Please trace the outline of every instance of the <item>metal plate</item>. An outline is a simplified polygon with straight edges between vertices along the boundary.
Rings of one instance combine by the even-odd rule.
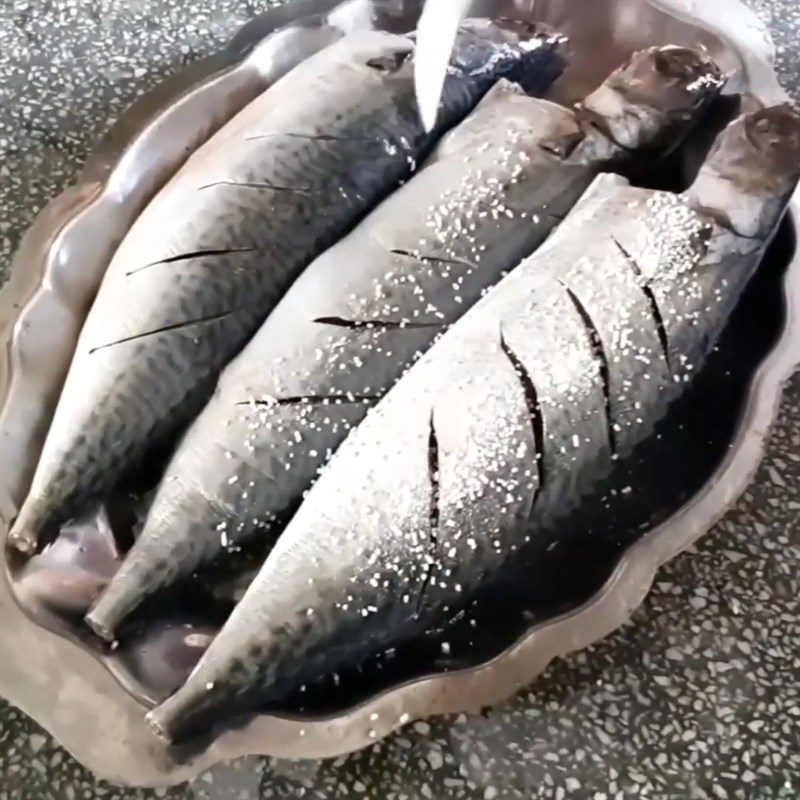
[[[645,594],[657,565],[691,542],[721,514],[744,487],[758,459],[764,432],[773,416],[780,383],[797,359],[798,262],[790,259],[793,243],[788,232],[762,270],[757,288],[742,303],[756,302],[760,319],[775,323],[749,355],[731,412],[729,438],[733,445],[719,462],[712,458],[705,484],[679,512],[631,546],[596,592],[569,612],[540,625],[485,667],[418,681],[391,691],[352,712],[321,721],[261,718],[244,731],[228,733],[202,754],[166,753],[142,726],[142,709],[86,651],[34,626],[12,602],[7,583],[1,585],[0,620],[3,630],[2,692],[41,722],[84,762],[100,773],[124,782],[159,783],[176,781],[221,758],[253,751],[293,756],[329,755],[364,746],[405,720],[441,711],[474,708],[505,696],[534,677],[553,656],[587,644],[620,624]],[[3,321],[13,322],[12,309],[27,302],[0,379],[5,404],[2,417],[4,490],[21,492],[36,456],[37,431],[30,409],[40,407],[40,420],[47,420],[67,362],[53,347],[60,342],[68,354],[88,299],[79,281],[87,274],[87,241],[98,242],[96,230],[119,234],[149,194],[177,165],[153,145],[140,151],[142,158],[126,161],[159,105],[165,113],[180,105],[172,97],[146,98],[124,118],[119,136],[98,153],[71,196],[63,196],[40,217],[18,254],[11,285],[3,292]],[[625,2],[588,4],[572,2],[541,3],[534,12],[570,32],[576,52],[571,73],[559,86],[558,96],[569,99],[581,96],[634,48],[655,43],[704,44],[728,71],[741,75],[741,83],[769,102],[781,96],[769,65],[769,44],[748,13],[731,4],[722,33],[729,45],[710,33],[710,23],[699,28],[685,22],[688,14],[713,16],[713,3],[670,3],[670,16],[649,3]],[[195,142],[202,125],[190,116],[169,132],[184,142]],[[201,74],[178,76],[173,85],[184,99]],[[95,253],[96,275],[100,275],[115,239],[110,235],[106,251]],[[237,69],[229,64],[222,73],[212,71],[198,90]],[[86,737],[88,714],[104,732],[102,737]],[[237,39],[241,48],[249,35],[259,39],[265,31],[256,24]],[[22,447],[9,451],[8,436],[28,436]],[[3,497],[3,512],[13,514],[14,496]],[[190,109],[201,114],[219,107],[190,103]],[[590,45],[600,37],[609,45],[602,50]],[[113,201],[121,210],[119,219],[108,212]],[[525,13],[527,3],[503,13]],[[85,223],[96,212],[96,228]],[[132,191],[120,197],[121,184]]]

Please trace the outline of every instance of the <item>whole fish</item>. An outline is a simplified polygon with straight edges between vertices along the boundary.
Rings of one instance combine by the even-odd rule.
[[[681,139],[723,83],[718,68],[693,51],[679,48],[653,48],[637,53],[584,102],[578,112],[528,96],[508,81],[497,84],[468,118],[444,138],[416,176],[386,200],[342,240],[315,260],[292,287],[245,349],[224,371],[215,395],[191,427],[167,469],[144,531],[87,620],[102,637],[113,640],[118,623],[150,594],[252,540],[268,547],[327,457],[414,360],[489,287],[541,243],[602,168],[622,164],[643,151],[661,155]]]
[[[43,528],[49,530],[115,485],[123,474],[203,406],[224,366],[246,342],[300,271],[411,172],[439,135],[462,118],[492,85],[502,77],[524,80],[536,91],[544,90],[563,69],[563,38],[522,24],[473,20],[462,26],[453,52],[438,126],[432,133],[423,132],[413,94],[413,39],[375,31],[354,33],[311,56],[273,85],[202,146],[138,218],[115,255],[87,319],[28,496],[10,533],[11,542],[23,551],[32,551]]]
[[[516,268],[435,344],[342,445],[275,546],[266,563],[183,687],[149,715],[158,733],[176,739],[236,711],[252,711],[301,684],[363,660],[420,633],[468,606],[474,591],[499,572],[530,539],[559,520],[647,435],[702,365],[771,239],[800,174],[800,117],[785,105],[742,116],[722,132],[691,188],[681,195],[632,187],[621,178],[602,174],[543,248]]]

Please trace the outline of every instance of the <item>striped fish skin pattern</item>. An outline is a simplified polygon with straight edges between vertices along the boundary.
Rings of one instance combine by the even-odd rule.
[[[241,354],[225,369],[216,393],[189,430],[165,474],[141,536],[86,620],[102,637],[113,640],[121,621],[148,597],[252,542],[267,550],[330,454],[412,363],[491,286],[542,243],[600,171],[639,158],[657,157],[683,138],[722,86],[719,68],[694,51],[678,48],[651,48],[636,54],[616,71],[576,111],[525,95],[517,85],[501,80],[462,123],[444,137],[418,173],[305,270]]]
[[[417,634],[462,609],[469,616],[469,598],[543,528],[557,522],[648,434],[700,369],[774,233],[800,176],[800,117],[787,106],[777,106],[741,116],[721,133],[693,185],[681,195],[632,187],[620,178],[601,174],[545,246],[519,266],[446,333],[398,383],[342,445],[293,518],[240,603],[183,686],[148,716],[157,733],[176,741],[234,713],[252,711],[304,683],[361,661]]]
[[[114,256],[82,332],[30,491],[9,535],[12,546],[29,553],[68,517],[83,511],[108,491],[156,445],[180,429],[204,405],[222,368],[242,347],[301,270],[410,173],[444,130],[461,120],[498,78],[536,72],[547,86],[562,70],[561,38],[478,19],[461,27],[454,51],[436,130],[423,132],[413,96],[413,39],[374,31],[353,33],[303,61],[242,111],[201,147],[142,213]]]

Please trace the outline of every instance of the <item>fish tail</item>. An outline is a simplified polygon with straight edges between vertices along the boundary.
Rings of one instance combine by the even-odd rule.
[[[33,555],[37,548],[40,540],[42,531],[45,527],[51,515],[50,505],[44,498],[30,494],[23,504],[17,517],[10,529],[7,538],[8,544],[21,553],[28,555]]]
[[[142,531],[125,557],[122,564],[84,619],[86,624],[101,638],[112,643],[118,637],[118,629],[127,618],[144,603],[172,584],[178,579],[187,576],[202,561],[202,546],[192,546],[202,544],[202,538],[193,535],[198,532],[184,519],[182,525],[180,514],[184,512],[184,506],[174,508],[173,513],[156,517],[150,513]]]
[[[117,638],[116,631],[121,623],[167,580],[168,566],[164,559],[155,559],[152,563],[148,563],[146,548],[139,548],[135,544],[124,562],[85,617],[86,624],[101,638],[111,643]],[[140,538],[139,545],[143,543]]]
[[[96,635],[108,642],[113,642],[116,638],[116,630],[119,625],[134,609],[138,607],[144,598],[143,593],[136,588],[129,576],[123,576],[121,580],[115,576],[84,618],[86,623]]]
[[[183,712],[187,709],[187,705],[181,701],[181,690],[147,713],[145,718],[147,723],[160,739],[169,742],[173,740],[175,721],[181,717]]]
[[[184,692],[180,690],[145,715],[146,722],[160,739],[171,743],[175,737],[175,731],[179,728],[181,721],[185,714],[191,710],[192,703],[183,699]]]
[[[160,739],[170,742],[176,742],[186,738],[206,728],[214,711],[226,705],[228,700],[228,693],[224,684],[203,680],[197,668],[186,683],[173,694],[146,715],[146,721]],[[202,668],[202,661],[198,667]]]

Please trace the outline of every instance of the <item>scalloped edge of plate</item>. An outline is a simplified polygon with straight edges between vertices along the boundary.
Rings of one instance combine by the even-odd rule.
[[[753,374],[734,441],[724,460],[701,490],[668,521],[648,532],[628,550],[603,588],[579,608],[537,626],[496,658],[478,667],[418,679],[390,689],[344,714],[312,721],[262,715],[245,727],[224,733],[199,755],[178,764],[155,738],[143,739],[132,715],[143,710],[96,661],[91,685],[84,674],[33,675],[5,644],[0,650],[0,679],[2,694],[47,728],[78,759],[102,776],[119,783],[164,787],[190,778],[217,762],[249,754],[297,758],[333,757],[368,746],[409,722],[434,715],[470,711],[501,701],[533,681],[553,659],[587,646],[621,626],[647,595],[659,567],[695,542],[730,508],[751,480],[763,453],[764,441],[778,408],[782,385],[800,362],[800,249],[787,268],[782,288],[788,314],[781,337]],[[731,3],[724,19],[719,19],[710,0],[649,0],[649,5],[710,31],[734,47],[755,93],[769,103],[786,99],[770,65],[773,53],[769,35],[750,9]],[[88,164],[81,182],[53,201],[38,217],[15,258],[16,271],[40,247],[42,255],[51,255],[65,225],[71,224],[102,194],[103,175],[110,175],[111,150],[102,155],[102,150]],[[25,654],[33,646],[56,663],[81,662],[93,658],[81,648],[32,624],[15,604],[4,572],[0,578],[0,624],[13,626],[14,650]],[[78,735],[93,707],[96,714],[91,724],[102,724],[103,743],[90,745]],[[800,190],[789,205],[796,232],[800,226]],[[9,389],[8,375],[0,372],[0,397]],[[5,352],[5,370],[13,366],[13,353]]]

